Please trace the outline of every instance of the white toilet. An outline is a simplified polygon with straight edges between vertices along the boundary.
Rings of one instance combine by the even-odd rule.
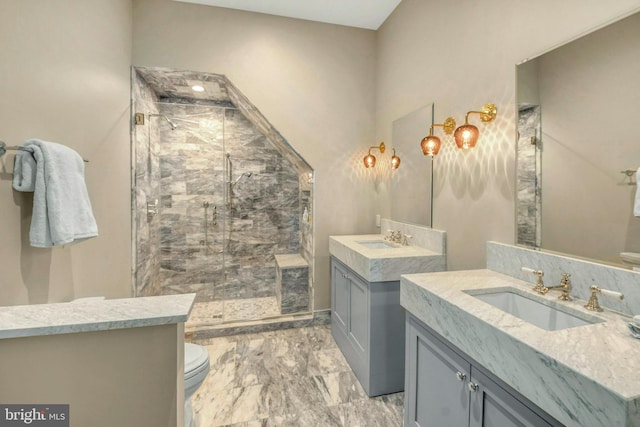
[[[193,411],[191,403],[191,398],[204,381],[208,373],[210,368],[208,351],[204,347],[189,343],[185,343],[184,356],[184,391],[185,403],[184,412],[185,420],[184,427],[196,427],[197,424],[193,416]]]
[[[640,271],[640,253],[630,252],[623,252],[619,254],[621,258],[624,263],[631,266],[635,271]]]

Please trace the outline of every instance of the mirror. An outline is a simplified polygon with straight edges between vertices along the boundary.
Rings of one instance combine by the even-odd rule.
[[[640,252],[640,218],[633,215],[633,207],[637,189],[634,172],[640,167],[640,140],[637,124],[640,111],[640,12],[623,19],[517,66],[518,139],[517,160],[516,243],[623,266],[620,252]],[[633,170],[633,176],[627,176],[621,171]]]
[[[428,133],[433,119],[434,104],[428,104],[392,122],[392,143],[387,149],[395,149],[401,159],[401,166],[396,170],[392,171],[390,190],[390,215],[392,220],[432,227],[432,204],[433,176],[432,159],[422,154],[420,143]]]

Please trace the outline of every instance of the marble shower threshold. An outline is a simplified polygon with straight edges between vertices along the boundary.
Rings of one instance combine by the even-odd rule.
[[[330,324],[330,310],[322,310],[311,313],[310,312],[292,315],[281,315],[270,318],[266,318],[250,321],[222,322],[207,325],[201,324],[197,324],[191,321],[187,322],[185,329],[186,340],[189,341],[242,334],[267,332],[285,329],[298,328],[327,325]]]

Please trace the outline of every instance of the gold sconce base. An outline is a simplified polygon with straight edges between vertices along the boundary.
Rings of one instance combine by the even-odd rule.
[[[485,123],[493,121],[496,118],[497,114],[497,107],[492,103],[488,103],[486,104],[485,104],[480,112],[480,115],[481,121]]]
[[[452,117],[448,117],[444,122],[442,126],[445,133],[449,135],[453,133],[456,127],[456,122],[454,118]]]

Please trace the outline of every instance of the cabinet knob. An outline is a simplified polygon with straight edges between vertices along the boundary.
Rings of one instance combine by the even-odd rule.
[[[474,392],[476,392],[477,391],[479,387],[477,383],[476,385],[475,383],[470,382],[469,381],[468,386],[469,391]]]
[[[467,375],[459,371],[457,373],[456,371],[456,376],[457,380],[461,382],[465,380]]]

